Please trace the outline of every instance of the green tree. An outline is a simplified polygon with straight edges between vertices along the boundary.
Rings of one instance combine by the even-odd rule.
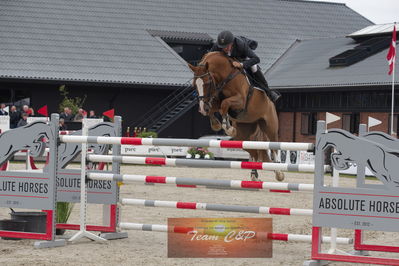
[[[63,97],[63,98],[59,105],[59,109],[60,113],[63,112],[65,107],[69,107],[72,111],[73,114],[76,114],[78,112],[79,108],[82,108],[85,101],[87,97],[86,93],[83,98],[77,97],[72,98],[68,97],[69,93],[69,91],[67,90],[65,85],[61,85],[59,88],[60,93]]]

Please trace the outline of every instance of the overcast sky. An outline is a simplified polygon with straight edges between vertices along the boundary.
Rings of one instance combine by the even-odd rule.
[[[392,23],[396,21],[399,23],[399,0],[318,0],[316,1],[329,2],[333,2],[344,3],[350,8],[354,10],[362,15],[376,24]]]

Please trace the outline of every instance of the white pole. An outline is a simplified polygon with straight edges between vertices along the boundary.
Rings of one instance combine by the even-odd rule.
[[[337,228],[331,228],[331,232],[330,237],[331,235],[330,247],[328,251],[329,254],[333,254],[337,252]],[[339,185],[339,171],[333,167],[332,168],[333,177],[332,180],[332,187],[338,187]],[[335,148],[333,152],[336,152]]]
[[[107,240],[98,236],[86,230],[86,225],[87,205],[86,176],[87,168],[86,170],[87,150],[87,143],[81,143],[81,180],[80,187],[81,191],[80,206],[80,230],[68,240],[70,241],[75,241],[85,237],[95,241],[103,242]],[[82,122],[82,135],[88,137],[88,128],[84,118]]]
[[[337,228],[331,228],[330,235],[330,239],[331,239],[330,243],[330,247],[328,251],[329,254],[333,254],[338,252],[337,245]],[[333,176],[332,177],[332,182],[331,186],[334,187],[338,187],[339,185],[339,171],[336,169],[331,165],[332,169]],[[327,134],[328,130],[328,124],[336,121],[340,120],[340,117],[327,112],[326,115],[326,129],[325,131]],[[334,150],[333,148],[333,152],[336,152],[335,148]]]

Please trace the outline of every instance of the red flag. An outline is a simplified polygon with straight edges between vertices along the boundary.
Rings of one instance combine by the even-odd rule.
[[[389,63],[389,70],[388,74],[391,75],[394,69],[396,53],[396,25],[394,25],[394,27],[392,37],[392,41],[387,55],[387,59]]]
[[[114,117],[114,109],[110,109],[110,110],[104,112],[103,115],[109,117],[111,119],[115,118]]]
[[[37,113],[42,115],[46,117],[48,117],[48,109],[46,104],[45,106],[44,106],[37,110]]]

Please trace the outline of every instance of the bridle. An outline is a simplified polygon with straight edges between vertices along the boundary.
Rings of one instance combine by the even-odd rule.
[[[205,85],[209,85],[209,89],[207,90],[207,94],[202,96],[198,95],[197,96],[198,101],[203,100],[204,104],[208,106],[210,109],[212,106],[212,102],[217,98],[216,93],[212,93],[215,91],[217,91],[217,88],[215,79],[211,72],[210,73],[209,71],[204,74],[196,76],[194,76],[195,79],[202,78],[208,76],[210,76],[210,80],[205,83],[203,83],[204,87]],[[205,99],[210,99],[207,101],[205,101]]]
[[[199,96],[199,94],[197,97],[198,101],[202,100],[206,106],[207,105],[210,110],[212,106],[212,102],[215,100],[219,100],[219,95],[223,88],[240,73],[242,73],[242,70],[238,70],[234,68],[226,78],[219,84],[217,84],[214,77],[210,71],[207,72],[201,75],[196,76],[195,74],[194,79],[201,78],[208,76],[210,76],[210,80],[205,83],[202,84],[205,85],[209,85],[209,88],[206,95]],[[206,66],[201,64],[197,66]],[[205,99],[210,99],[206,102]]]

